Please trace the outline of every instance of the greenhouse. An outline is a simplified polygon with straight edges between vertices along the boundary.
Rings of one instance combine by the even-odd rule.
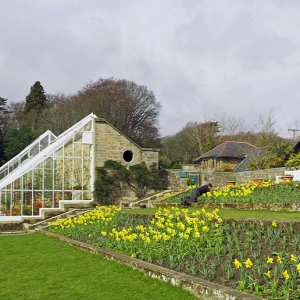
[[[43,209],[53,210],[59,208],[63,203],[84,202],[91,201],[94,178],[94,161],[93,157],[94,149],[94,121],[97,117],[92,113],[57,137],[50,131],[47,131],[15,157],[0,168],[0,220],[11,220],[23,217],[31,217],[40,216]]]

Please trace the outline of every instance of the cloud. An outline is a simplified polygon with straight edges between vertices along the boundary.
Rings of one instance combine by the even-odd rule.
[[[26,1],[12,0],[2,3],[0,14],[1,41],[0,50],[0,84],[1,96],[13,101],[24,99],[35,81],[40,80],[47,93],[74,93],[88,82],[103,77],[125,78],[146,86],[154,92],[162,106],[160,126],[162,135],[173,134],[182,128],[189,121],[206,121],[209,117],[217,118],[225,113],[245,119],[249,124],[254,123],[258,114],[273,111],[281,134],[287,134],[287,127],[298,119],[297,108],[299,95],[300,59],[300,1],[271,1],[206,0],[200,1],[167,0],[97,1],[62,0]]]

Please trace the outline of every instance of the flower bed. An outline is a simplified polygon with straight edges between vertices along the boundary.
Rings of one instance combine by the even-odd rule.
[[[229,286],[240,290],[271,299],[299,299],[300,295],[299,287],[300,281],[300,225],[286,226],[273,222],[273,224],[228,222],[224,223],[218,215],[218,209],[209,214],[203,209],[189,214],[187,209],[172,208],[158,210],[153,218],[136,217],[122,213],[118,207],[98,207],[93,211],[71,219],[63,219],[50,223],[49,231],[98,246],[112,249],[143,260]]]
[[[238,184],[234,186],[226,186],[213,188],[212,191],[205,194],[198,198],[198,201],[204,203],[238,203],[236,204],[251,203],[257,204],[262,203],[292,203],[300,203],[300,185],[293,183],[283,183],[277,184],[272,181],[263,181],[258,184],[244,183],[246,184]],[[180,203],[182,196],[175,197],[171,197],[163,201],[166,203]],[[190,192],[187,192],[186,195],[190,195]]]

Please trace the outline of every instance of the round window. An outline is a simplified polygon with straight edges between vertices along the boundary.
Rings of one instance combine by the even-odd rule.
[[[123,154],[123,159],[127,162],[131,162],[133,158],[133,152],[130,150],[126,150]]]

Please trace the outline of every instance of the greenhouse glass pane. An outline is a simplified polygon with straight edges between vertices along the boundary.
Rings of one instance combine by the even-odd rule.
[[[76,132],[74,136],[74,142],[79,143],[77,142],[81,143],[82,141],[82,132]]]
[[[43,168],[42,170],[41,165],[40,165],[34,169],[33,172],[33,189],[36,190],[42,190],[43,188]]]
[[[83,157],[90,157],[91,155],[91,146],[87,144],[83,144],[82,146],[83,150]]]
[[[73,159],[74,169],[73,180],[73,184],[74,188],[81,189],[82,189],[82,180],[83,182],[82,173],[82,158],[75,158]]]
[[[53,207],[52,206],[52,195],[53,195],[52,191],[45,191],[44,194],[44,207],[49,208]]]
[[[73,143],[74,142],[70,141],[64,145],[64,156],[73,157]]]
[[[55,161],[54,179],[54,189],[57,190],[62,190],[63,186],[62,187],[63,179],[63,162],[62,158],[57,158]]]
[[[82,144],[74,144],[74,157],[82,157]]]
[[[86,131],[91,131],[92,127],[92,122],[90,122],[84,126],[83,130]]]

